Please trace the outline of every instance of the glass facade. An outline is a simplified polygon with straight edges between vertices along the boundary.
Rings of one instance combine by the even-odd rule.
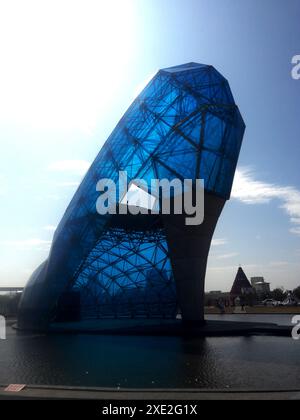
[[[80,319],[112,317],[174,317],[177,312],[176,290],[163,221],[160,216],[137,216],[99,215],[96,210],[96,203],[100,193],[95,190],[99,179],[110,178],[118,185],[119,171],[127,171],[128,181],[138,178],[143,179],[150,183],[151,179],[203,179],[206,192],[226,200],[230,198],[232,184],[245,128],[243,120],[235,103],[227,80],[211,66],[191,63],[159,71],[126,112],[102,148],[73,198],[55,234],[48,260],[35,272],[24,293],[20,310],[25,319],[27,310],[34,311],[36,299],[42,299],[41,316],[45,319],[54,319],[59,297],[67,291],[80,293]],[[117,196],[117,203],[122,198]]]

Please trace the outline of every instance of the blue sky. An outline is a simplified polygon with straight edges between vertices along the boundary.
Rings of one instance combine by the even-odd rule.
[[[300,53],[300,0],[176,0],[18,1],[0,1],[0,216],[0,285],[24,285],[34,268],[47,257],[54,230],[85,172],[122,115],[148,79],[159,69],[192,61],[214,65],[228,79],[247,126],[231,201],[227,204],[216,231],[208,266],[207,289],[229,289],[239,264],[244,267],[248,276],[264,276],[274,286],[295,287],[300,284],[300,176],[299,167],[300,145],[300,82],[291,78],[292,57]]]

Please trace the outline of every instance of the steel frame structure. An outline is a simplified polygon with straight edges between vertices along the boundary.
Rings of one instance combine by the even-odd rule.
[[[170,252],[171,237],[165,220],[161,215],[128,217],[113,215],[100,216],[96,210],[97,192],[95,186],[100,179],[109,178],[118,185],[119,171],[126,171],[129,181],[138,178],[145,180],[149,186],[152,179],[181,179],[204,179],[206,194],[219,200],[221,204],[211,204],[218,207],[215,217],[210,218],[210,225],[203,228],[210,244],[211,237],[224,202],[230,198],[233,179],[242,142],[245,126],[226,79],[211,66],[193,63],[183,65],[159,71],[126,112],[102,148],[78,189],[55,233],[49,257],[33,274],[23,294],[19,316],[19,327],[46,329],[55,316],[59,297],[66,292],[79,291],[81,295],[82,317],[119,317],[123,316],[174,317],[181,303],[178,297],[178,262],[171,255],[176,249],[173,244]],[[205,266],[209,247],[203,247],[204,253],[201,257]],[[186,258],[187,270],[189,261],[194,264],[189,256],[182,253],[181,260]],[[122,197],[116,196],[117,206]]]

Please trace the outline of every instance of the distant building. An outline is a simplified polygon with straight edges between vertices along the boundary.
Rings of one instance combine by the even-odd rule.
[[[265,282],[264,277],[251,277],[251,283],[254,288],[255,286],[255,285],[259,283],[263,283]]]
[[[269,294],[270,294],[271,290],[270,289],[270,283],[265,282],[265,281],[264,277],[252,277],[251,279],[251,283],[256,292],[258,296],[259,297],[263,297]]]
[[[236,277],[231,290],[230,295],[231,299],[233,300],[238,297],[243,296],[253,296],[255,291],[248,279],[246,275],[241,267],[239,267]]]

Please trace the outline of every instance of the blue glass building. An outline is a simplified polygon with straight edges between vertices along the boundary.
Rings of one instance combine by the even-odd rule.
[[[102,148],[73,198],[55,233],[49,257],[32,275],[24,291],[20,306],[18,323],[20,328],[47,329],[50,323],[62,319],[114,318],[127,317],[167,318],[174,317],[180,310],[185,321],[200,322],[203,318],[203,304],[204,282],[208,252],[215,227],[226,200],[230,198],[232,184],[242,142],[245,126],[226,79],[211,66],[190,63],[160,71],[131,105]],[[183,216],[172,214],[167,216],[160,213],[153,215],[99,215],[95,206],[100,193],[95,190],[99,179],[108,178],[118,183],[119,171],[126,171],[129,181],[138,178],[143,179],[150,183],[150,179],[193,179],[203,179],[205,188],[205,222],[199,226],[185,226]],[[123,197],[116,196],[117,205]]]

